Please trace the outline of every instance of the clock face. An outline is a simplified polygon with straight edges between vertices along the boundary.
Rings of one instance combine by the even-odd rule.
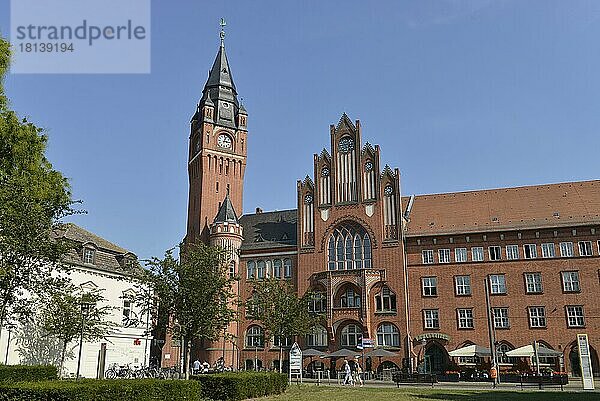
[[[393,192],[393,190],[392,186],[388,185],[384,188],[384,193],[387,195],[391,195]]]
[[[222,134],[218,136],[218,138],[217,143],[219,147],[225,148],[227,149],[231,149],[232,145],[232,141],[230,137],[228,135]]]
[[[311,194],[307,194],[305,197],[305,203],[307,204],[311,204],[313,202],[313,198]]]
[[[354,147],[354,143],[352,139],[348,137],[345,137],[340,140],[339,145],[339,151],[342,153],[349,153]]]

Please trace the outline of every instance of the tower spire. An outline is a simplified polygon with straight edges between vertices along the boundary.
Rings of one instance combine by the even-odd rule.
[[[219,25],[221,26],[220,37],[220,46],[223,47],[224,47],[224,42],[225,34],[224,27],[226,26],[226,22],[224,18],[221,18],[220,21]]]

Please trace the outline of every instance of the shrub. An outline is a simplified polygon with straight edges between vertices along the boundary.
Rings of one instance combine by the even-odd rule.
[[[190,401],[201,401],[201,383],[193,381],[165,380],[149,379],[119,380],[98,380],[88,379],[77,381],[50,381],[30,383],[0,383],[0,401],[177,401],[181,400]]]
[[[288,378],[286,374],[259,372],[241,372],[237,373],[228,373],[212,374],[192,376],[192,379],[200,381],[202,385],[202,395],[207,398],[222,401],[237,401],[249,398],[255,398],[275,394],[280,394],[286,390],[288,383]]]
[[[23,381],[32,382],[38,381],[53,380],[57,379],[57,369],[55,366],[47,365],[30,366],[22,365],[0,365],[0,382],[19,382]]]

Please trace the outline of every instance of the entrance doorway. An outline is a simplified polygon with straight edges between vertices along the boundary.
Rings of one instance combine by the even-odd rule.
[[[447,354],[445,350],[442,346],[435,342],[431,342],[427,347],[425,352],[423,364],[423,369],[424,373],[444,373],[447,369],[448,363],[448,359]]]

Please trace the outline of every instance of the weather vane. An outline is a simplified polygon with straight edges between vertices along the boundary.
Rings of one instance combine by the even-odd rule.
[[[225,44],[224,43],[225,34],[224,27],[226,26],[226,22],[224,18],[221,18],[220,23],[221,29],[220,33],[221,45]]]

